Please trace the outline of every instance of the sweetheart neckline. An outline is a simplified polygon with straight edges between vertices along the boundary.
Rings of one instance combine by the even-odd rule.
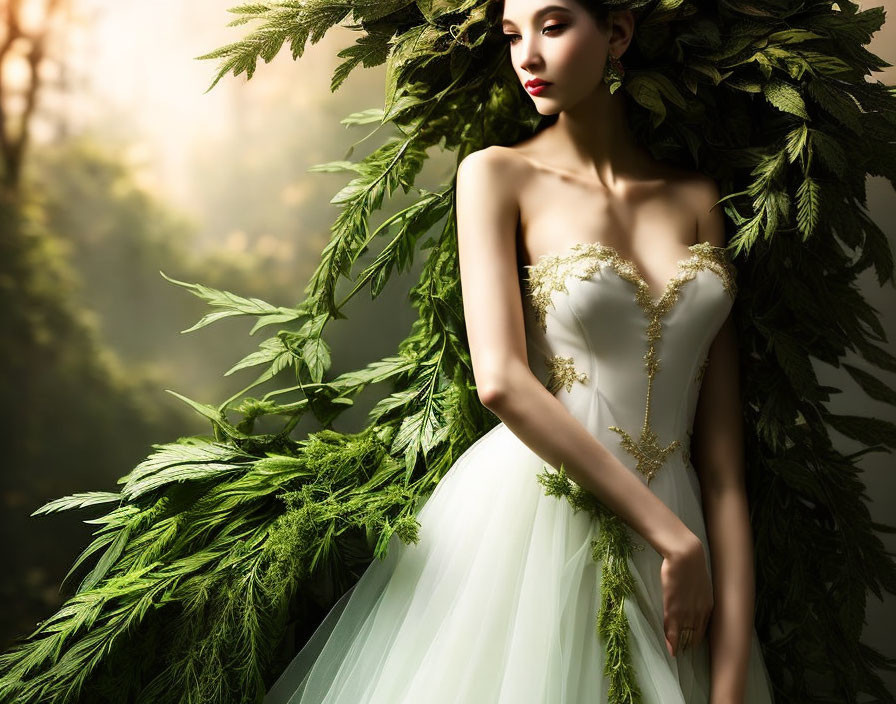
[[[702,252],[712,251],[718,254],[726,255],[727,251],[725,247],[715,245],[707,241],[697,242],[686,247],[692,253],[675,261],[674,273],[661,288],[659,297],[654,297],[653,293],[636,262],[629,258],[622,256],[614,246],[596,241],[586,241],[573,243],[555,252],[550,252],[540,255],[533,264],[524,265],[525,269],[530,270],[530,279],[532,270],[536,271],[554,262],[561,262],[574,256],[580,250],[594,249],[598,252],[604,251],[628,267],[639,285],[645,290],[653,308],[659,307],[668,294],[670,289],[683,273],[684,265],[699,257]]]

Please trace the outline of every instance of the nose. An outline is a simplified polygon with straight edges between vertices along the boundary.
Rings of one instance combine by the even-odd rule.
[[[530,40],[520,39],[521,50],[520,68],[525,71],[529,71],[540,64],[541,58],[537,39],[533,37]]]

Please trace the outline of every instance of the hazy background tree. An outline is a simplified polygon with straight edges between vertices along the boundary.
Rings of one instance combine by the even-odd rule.
[[[0,206],[0,398],[3,452],[0,497],[4,571],[0,577],[0,638],[5,646],[55,609],[73,584],[59,585],[95,529],[71,516],[29,517],[32,511],[47,501],[73,492],[108,489],[148,453],[151,444],[206,430],[207,424],[164,390],[170,389],[204,402],[217,403],[248,384],[248,376],[222,374],[258,344],[241,324],[218,325],[191,335],[180,334],[206,312],[206,305],[163,279],[159,273],[288,305],[296,303],[325,243],[334,211],[328,202],[340,182],[335,176],[306,173],[312,164],[344,156],[352,141],[339,121],[345,114],[378,104],[380,88],[373,80],[332,96],[306,77],[298,79],[288,58],[251,86],[240,81],[204,96],[214,66],[192,59],[227,39],[227,2],[204,0],[185,7],[162,1],[148,8],[131,3],[61,0],[46,2],[21,0],[0,4],[0,131],[2,143],[2,200]],[[390,310],[404,312],[373,323],[361,343],[338,345],[336,365],[356,365],[369,354],[385,353],[411,323],[408,303],[393,299]],[[141,73],[150,57],[140,55],[142,41],[161,46],[155,73]],[[324,42],[307,63],[334,61]],[[214,116],[214,127],[200,110],[183,109],[204,102]],[[353,318],[352,333],[357,337],[359,318]],[[180,51],[164,53],[173,41]],[[186,87],[176,80],[191,75]],[[149,89],[158,80],[160,94]]]

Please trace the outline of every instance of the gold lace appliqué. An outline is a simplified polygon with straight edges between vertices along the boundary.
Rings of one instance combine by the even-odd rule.
[[[553,305],[552,296],[554,292],[568,292],[566,281],[573,276],[581,280],[587,280],[607,262],[620,277],[636,285],[636,300],[642,308],[664,304],[671,308],[677,298],[677,289],[683,281],[676,283],[683,275],[687,281],[700,269],[709,269],[719,277],[728,293],[734,298],[737,292],[736,271],[725,249],[705,242],[688,245],[692,255],[678,262],[679,274],[668,282],[662,295],[657,302],[652,299],[649,287],[634,262],[623,257],[611,246],[596,242],[585,242],[572,245],[565,253],[543,255],[536,263],[524,267],[529,271],[524,281],[526,293],[542,331],[546,331],[547,312]]]
[[[578,381],[584,384],[588,382],[588,375],[585,373],[579,373],[575,370],[573,358],[554,355],[546,358],[546,362],[549,372],[547,387],[551,393],[555,393],[565,387],[567,392],[571,392],[574,381]]]
[[[621,435],[620,443],[637,461],[636,468],[647,477],[648,484],[662,466],[669,455],[682,445],[678,439],[663,445],[650,423],[650,397],[654,378],[661,365],[656,348],[662,334],[662,319],[674,306],[678,300],[681,287],[701,270],[708,269],[716,274],[731,297],[735,298],[737,290],[735,269],[724,248],[703,241],[687,247],[693,254],[677,263],[677,273],[667,283],[660,298],[654,300],[646,281],[635,264],[622,256],[610,246],[594,242],[573,245],[566,254],[548,255],[529,267],[528,292],[539,324],[546,331],[546,316],[553,291],[567,291],[566,280],[573,275],[584,281],[598,270],[603,263],[610,264],[619,276],[635,285],[635,300],[647,318],[648,351],[644,356],[648,379],[644,418],[639,437],[635,440],[625,429],[614,425],[608,428]],[[689,456],[689,447],[683,449]]]

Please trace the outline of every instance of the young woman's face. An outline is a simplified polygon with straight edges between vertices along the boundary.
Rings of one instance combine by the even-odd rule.
[[[609,32],[602,29],[590,13],[575,0],[504,0],[502,22],[504,37],[509,46],[510,60],[519,79],[541,114],[554,114],[573,106],[600,88],[608,51]],[[550,84],[539,89],[527,82],[540,79]]]

